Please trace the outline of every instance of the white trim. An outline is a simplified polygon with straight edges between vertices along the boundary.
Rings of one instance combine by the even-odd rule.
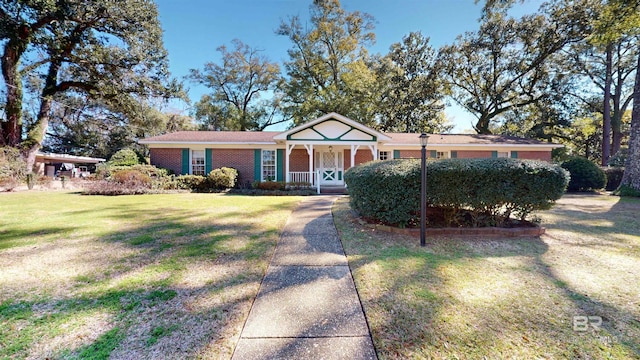
[[[316,119],[300,125],[289,130],[273,136],[274,140],[281,140],[294,141],[287,139],[288,135],[298,132],[306,128],[310,128],[316,124],[332,119],[334,119],[347,124],[359,130],[367,133],[376,136],[377,141],[387,141],[392,139],[384,134],[357,122],[342,115],[332,112]],[[324,144],[330,145],[326,141],[320,141]],[[344,141],[339,143],[345,144]]]

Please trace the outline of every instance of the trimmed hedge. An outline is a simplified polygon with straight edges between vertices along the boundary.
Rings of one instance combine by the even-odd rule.
[[[562,196],[569,180],[568,173],[558,166],[545,162],[537,161],[499,158],[501,159],[448,159],[428,162],[427,167],[427,201],[430,207],[447,209],[448,223],[456,223],[455,219],[463,212],[473,214],[473,226],[493,226],[501,224],[513,214],[523,221],[532,211],[550,208],[554,201]],[[420,203],[420,160],[389,160],[385,161],[374,161],[351,168],[345,174],[345,180],[348,185],[352,208],[365,217],[395,225],[404,226],[414,223],[419,215]]]
[[[233,168],[223,167],[221,168],[212,170],[207,177],[207,181],[210,187],[214,189],[221,190],[225,189],[234,188],[236,184],[238,177],[238,171]]]
[[[561,167],[567,170],[570,174],[571,178],[568,187],[567,191],[592,191],[601,189],[605,187],[607,180],[605,173],[600,167],[588,159],[581,157],[574,157],[561,164]]]

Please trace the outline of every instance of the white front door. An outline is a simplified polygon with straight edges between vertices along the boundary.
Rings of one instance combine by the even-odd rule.
[[[319,158],[320,182],[321,185],[339,185],[343,184],[343,170],[342,151],[322,151]]]

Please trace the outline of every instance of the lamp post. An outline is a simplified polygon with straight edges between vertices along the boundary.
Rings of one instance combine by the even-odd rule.
[[[420,138],[421,150],[421,203],[420,226],[421,224],[420,233],[420,246],[426,246],[426,181],[427,177],[426,162],[426,148],[428,141],[428,137],[429,137],[426,133],[422,133],[419,138]]]

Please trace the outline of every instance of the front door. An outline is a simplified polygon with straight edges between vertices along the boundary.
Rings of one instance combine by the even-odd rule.
[[[320,168],[319,166],[320,174],[320,185],[339,185],[343,184],[342,171],[343,173],[342,164],[342,152],[326,151],[320,152]]]

